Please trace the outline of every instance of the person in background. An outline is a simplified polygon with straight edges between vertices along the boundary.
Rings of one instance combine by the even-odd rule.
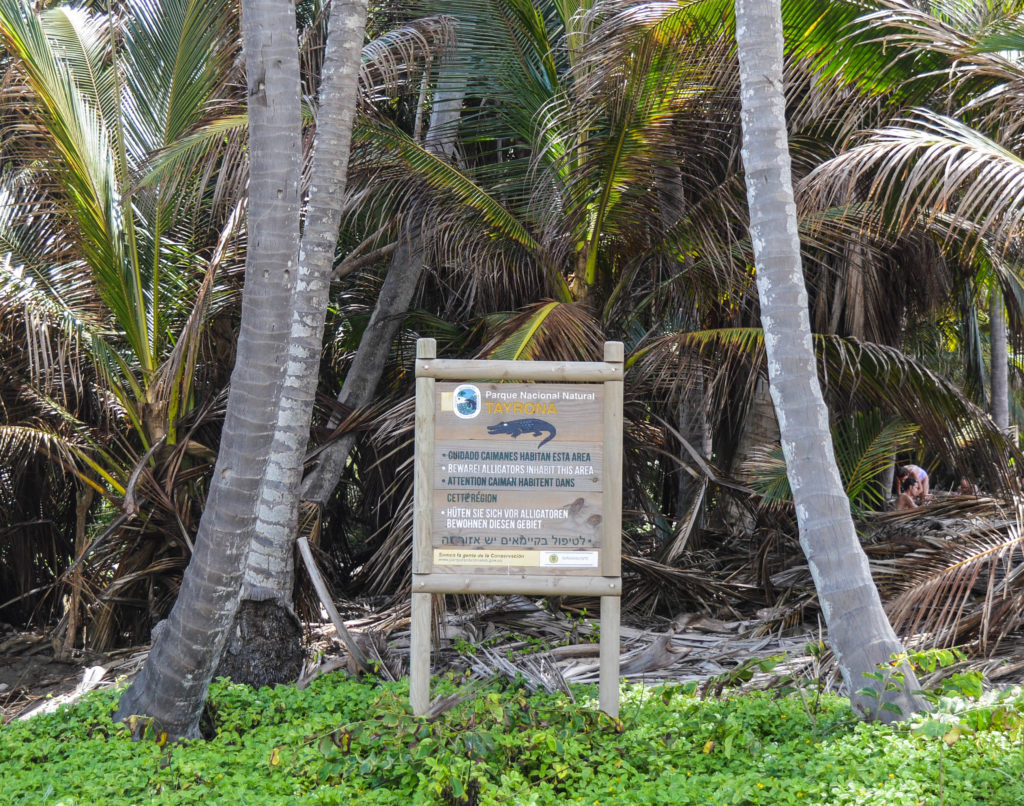
[[[907,473],[901,477],[898,483],[899,494],[894,507],[896,511],[917,508],[919,507],[915,499],[922,495],[922,485],[913,473]]]
[[[921,491],[920,495],[923,501],[927,499],[930,495],[930,486],[928,473],[921,467],[913,464],[909,464],[902,467],[902,476],[911,475],[921,484]]]
[[[970,481],[967,477],[962,476],[957,489],[956,494],[962,496],[975,496],[979,494],[979,490],[977,486]]]

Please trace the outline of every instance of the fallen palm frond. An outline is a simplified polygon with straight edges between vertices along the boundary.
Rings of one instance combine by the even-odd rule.
[[[962,501],[921,511],[913,510],[918,516],[910,545],[904,536],[902,546],[895,542],[872,544],[872,554],[892,549],[898,556],[873,560],[872,566],[894,627],[905,635],[914,636],[932,646],[975,645],[981,654],[990,655],[1009,634],[1024,625],[1024,538],[1017,518],[981,519],[950,519],[951,510],[971,511],[972,498],[964,497]]]
[[[717,605],[751,596],[759,598],[761,593],[754,586],[735,582],[724,582],[705,568],[694,567],[682,568],[667,565],[641,557],[625,555],[623,559],[623,568],[626,579],[625,606],[629,609],[651,613],[664,609],[677,610],[682,606],[695,604],[713,611]]]
[[[573,696],[568,684],[556,665],[546,655],[524,655],[512,656],[498,652],[491,648],[484,646],[469,658],[470,668],[481,680],[501,676],[509,680],[521,681],[531,693],[539,690],[548,693],[564,693],[572,700]]]

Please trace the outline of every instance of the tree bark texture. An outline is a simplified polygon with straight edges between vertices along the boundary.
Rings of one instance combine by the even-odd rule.
[[[870,717],[891,720],[900,716],[879,706],[884,702],[896,706],[904,717],[924,706],[912,692],[918,683],[905,663],[898,671],[906,675],[906,684],[893,691],[864,675],[890,669],[891,656],[904,651],[886,616],[864,552],[858,540],[834,456],[827,411],[818,382],[802,268],[786,128],[783,83],[783,44],[780,0],[736,0],[736,34],[740,66],[742,150],[770,384],[797,515],[800,538],[829,631],[829,640],[856,710]],[[876,688],[878,699],[856,693],[863,688]]]
[[[371,402],[385,365],[390,348],[414,295],[425,265],[426,229],[420,222],[410,219],[403,228],[387,274],[372,315],[337,398],[338,402],[348,408],[358,408]],[[456,133],[465,92],[463,83],[452,84],[451,77],[459,75],[458,71],[443,69],[439,78],[424,144],[427,150],[451,162],[458,162]],[[303,483],[303,498],[323,506],[328,502],[339,482],[356,439],[355,433],[346,433],[322,452]]]
[[[301,665],[301,625],[293,613],[294,543],[297,531],[301,477],[318,377],[331,276],[341,216],[353,126],[357,108],[358,79],[365,28],[366,0],[336,0],[331,6],[319,94],[310,183],[305,210],[305,223],[299,251],[298,274],[291,307],[291,326],[282,389],[270,455],[260,493],[255,527],[246,562],[241,605],[218,673],[253,686],[293,682],[297,678],[296,664]],[[298,232],[298,215],[291,226]]]
[[[392,344],[418,285],[424,266],[424,245],[418,223],[404,228],[371,317],[337,399],[345,408],[354,409],[367,405],[372,401]],[[327,504],[341,477],[357,437],[355,433],[349,431],[322,451],[303,485],[303,497],[322,506]]]
[[[291,304],[298,258],[299,179],[301,167],[299,69],[294,7],[290,0],[242,0],[242,31],[248,83],[250,174],[248,221],[249,242],[236,362],[233,369],[221,445],[195,547],[173,610],[154,637],[152,650],[142,671],[121,699],[117,713],[119,720],[134,714],[150,716],[171,739],[197,737],[201,710],[239,601],[244,563],[274,430],[291,321]]]

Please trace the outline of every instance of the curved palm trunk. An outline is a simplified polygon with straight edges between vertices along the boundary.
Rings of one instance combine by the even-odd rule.
[[[886,616],[855,530],[833,453],[827,411],[818,382],[801,261],[786,130],[783,85],[783,45],[780,0],[736,0],[736,35],[740,62],[742,150],[771,391],[779,421],[781,440],[797,513],[800,536],[829,631],[829,639],[856,710],[876,718],[893,719],[896,714],[879,708],[880,701],[855,693],[869,683],[863,676],[889,664],[891,657],[903,649]],[[898,707],[905,717],[924,704],[910,692],[918,687],[910,668],[903,668],[908,684],[890,692],[881,684],[882,698]]]
[[[419,223],[411,220],[403,229],[375,307],[337,399],[345,408],[357,408],[370,404],[382,374],[391,345],[401,325],[403,315],[407,312],[425,266],[424,259],[426,234]],[[465,91],[463,85],[447,89],[446,70],[439,81],[424,143],[425,149],[452,162],[456,161],[456,125],[460,117]],[[323,507],[327,504],[341,477],[356,439],[355,433],[346,433],[322,452],[303,483],[302,497]]]
[[[997,426],[1004,432],[1009,428],[1008,352],[1006,317],[1002,291],[995,286],[990,294],[990,413]]]
[[[152,650],[141,673],[121,698],[116,717],[122,720],[135,713],[153,717],[171,739],[198,736],[199,719],[209,685],[239,601],[241,579],[259,493],[270,450],[288,340],[298,243],[300,151],[300,89],[294,5],[288,0],[243,0],[242,29],[248,79],[250,172],[249,243],[237,355],[232,376],[221,446],[192,558],[174,608],[155,636]]]
[[[371,403],[393,342],[417,287],[424,268],[424,245],[418,225],[404,228],[373,312],[337,399],[345,408],[354,409]],[[328,502],[342,475],[350,452],[356,441],[356,434],[348,431],[321,453],[303,485],[303,498],[323,506]]]
[[[291,333],[285,365],[285,376],[270,455],[258,505],[256,523],[246,565],[241,604],[218,673],[255,686],[294,681],[301,671],[301,626],[292,609],[294,573],[294,543],[297,529],[300,483],[318,377],[331,274],[338,235],[357,100],[359,68],[365,28],[367,0],[337,0],[331,6],[321,83],[311,176],[291,320]]]

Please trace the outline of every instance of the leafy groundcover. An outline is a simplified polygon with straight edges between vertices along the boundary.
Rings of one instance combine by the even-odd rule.
[[[212,686],[208,720],[213,739],[172,745],[162,742],[158,731],[142,723],[143,741],[131,741],[128,728],[109,719],[119,691],[96,692],[72,708],[0,727],[0,804],[107,806],[150,804],[262,805],[267,804],[559,804],[715,804],[719,806],[754,804],[976,804],[1018,806],[1024,802],[1024,742],[1021,724],[1024,699],[1016,689],[978,699],[944,698],[936,715],[892,727],[853,720],[846,699],[809,691],[759,692],[702,699],[693,684],[624,688],[620,721],[597,713],[592,688],[573,689],[573,697],[531,694],[514,685],[496,683],[471,687],[466,698],[433,721],[411,717],[407,707],[407,686],[335,677],[321,678],[305,691],[289,687],[255,690],[221,681]],[[442,694],[459,691],[459,680],[441,681]]]

